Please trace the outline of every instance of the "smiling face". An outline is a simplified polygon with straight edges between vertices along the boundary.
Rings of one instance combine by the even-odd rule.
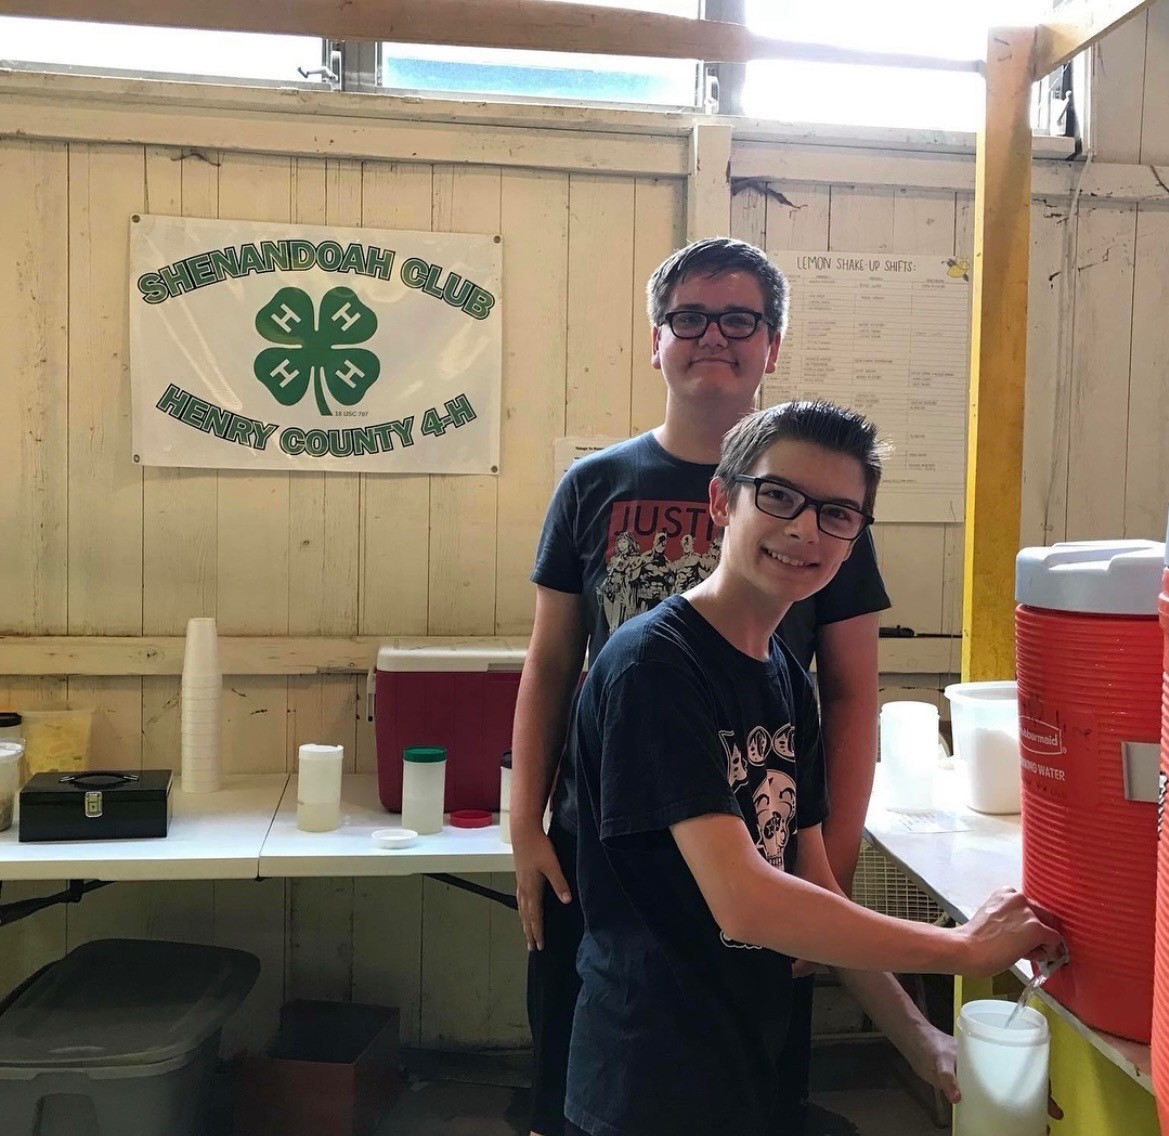
[[[738,485],[732,497],[716,480],[711,484],[711,514],[716,523],[725,527],[721,566],[752,588],[777,601],[793,603],[813,595],[829,582],[851,551],[853,544],[819,531],[815,509],[810,506],[790,521],[771,516],[756,508],[754,486]],[[861,508],[866,493],[863,469],[859,460],[806,441],[783,440],[772,445],[749,472],[750,477],[777,477],[813,497]]]
[[[780,344],[779,335],[772,336],[767,325],[761,320],[753,335],[747,340],[729,340],[720,331],[717,322],[712,322],[699,339],[678,339],[666,324],[652,329],[652,364],[662,372],[671,395],[697,401],[728,400],[749,404],[754,397],[765,373],[773,373]],[[765,307],[763,291],[758,280],[748,271],[734,271],[715,276],[697,275],[685,279],[674,287],[666,311],[683,309],[714,314],[734,309],[761,312]]]

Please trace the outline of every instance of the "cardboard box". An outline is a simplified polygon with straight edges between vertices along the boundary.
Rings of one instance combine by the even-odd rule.
[[[293,1001],[282,1007],[280,1032],[264,1056],[242,1058],[236,1065],[233,1083],[233,1108],[236,1136],[369,1136],[401,1090],[403,1082],[399,1065],[399,1018],[398,1009],[341,1002]]]

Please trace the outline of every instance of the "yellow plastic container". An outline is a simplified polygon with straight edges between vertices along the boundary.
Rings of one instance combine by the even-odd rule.
[[[21,710],[25,749],[24,765],[26,778],[41,772],[77,772],[87,768],[93,712],[91,708],[76,707],[65,704],[57,704]]]

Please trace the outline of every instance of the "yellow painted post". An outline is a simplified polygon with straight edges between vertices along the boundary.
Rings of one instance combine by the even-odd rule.
[[[1031,173],[1030,91],[1037,54],[1036,28],[991,30],[986,65],[986,122],[978,137],[975,208],[975,263],[965,535],[962,676],[967,682],[1014,676],[1014,564],[1019,545],[1025,391]],[[1064,1115],[1049,1126],[1053,1136],[1156,1136],[1159,1130],[1153,1096],[1056,1016],[1047,1014],[1051,1030],[1051,1076],[1053,1096]],[[968,999],[987,995],[987,984],[959,979],[955,991],[955,1009]]]
[[[976,165],[974,283],[969,409],[963,609],[962,678],[968,681],[1014,677],[1014,564],[1019,542],[1021,501],[1031,187],[1031,137],[1029,103],[1036,30],[1032,28],[993,28],[989,34],[986,67],[986,122],[978,136]]]

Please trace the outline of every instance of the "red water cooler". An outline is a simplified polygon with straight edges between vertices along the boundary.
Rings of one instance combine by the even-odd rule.
[[[1161,715],[1160,788],[1158,811],[1158,860],[1154,997],[1152,1033],[1152,1073],[1162,1132],[1169,1133],[1169,828],[1164,818],[1165,787],[1169,780],[1169,552],[1167,552],[1159,602],[1160,623],[1163,635],[1163,669]]]
[[[1048,980],[1044,989],[1090,1026],[1146,1043],[1151,1029],[1156,888],[1158,767],[1163,644],[1157,617],[1157,597],[1166,546],[1148,540],[1058,544],[1019,552],[1016,576],[1016,654],[1019,702],[1024,893],[1058,917],[1071,961]]]
[[[403,749],[409,746],[443,746],[446,750],[445,811],[472,809],[494,811],[500,808],[500,763],[503,753],[510,748],[513,718],[525,652],[524,648],[464,646],[380,649],[370,686],[376,691],[371,711],[375,724],[379,795],[383,807],[396,814],[402,811]]]

